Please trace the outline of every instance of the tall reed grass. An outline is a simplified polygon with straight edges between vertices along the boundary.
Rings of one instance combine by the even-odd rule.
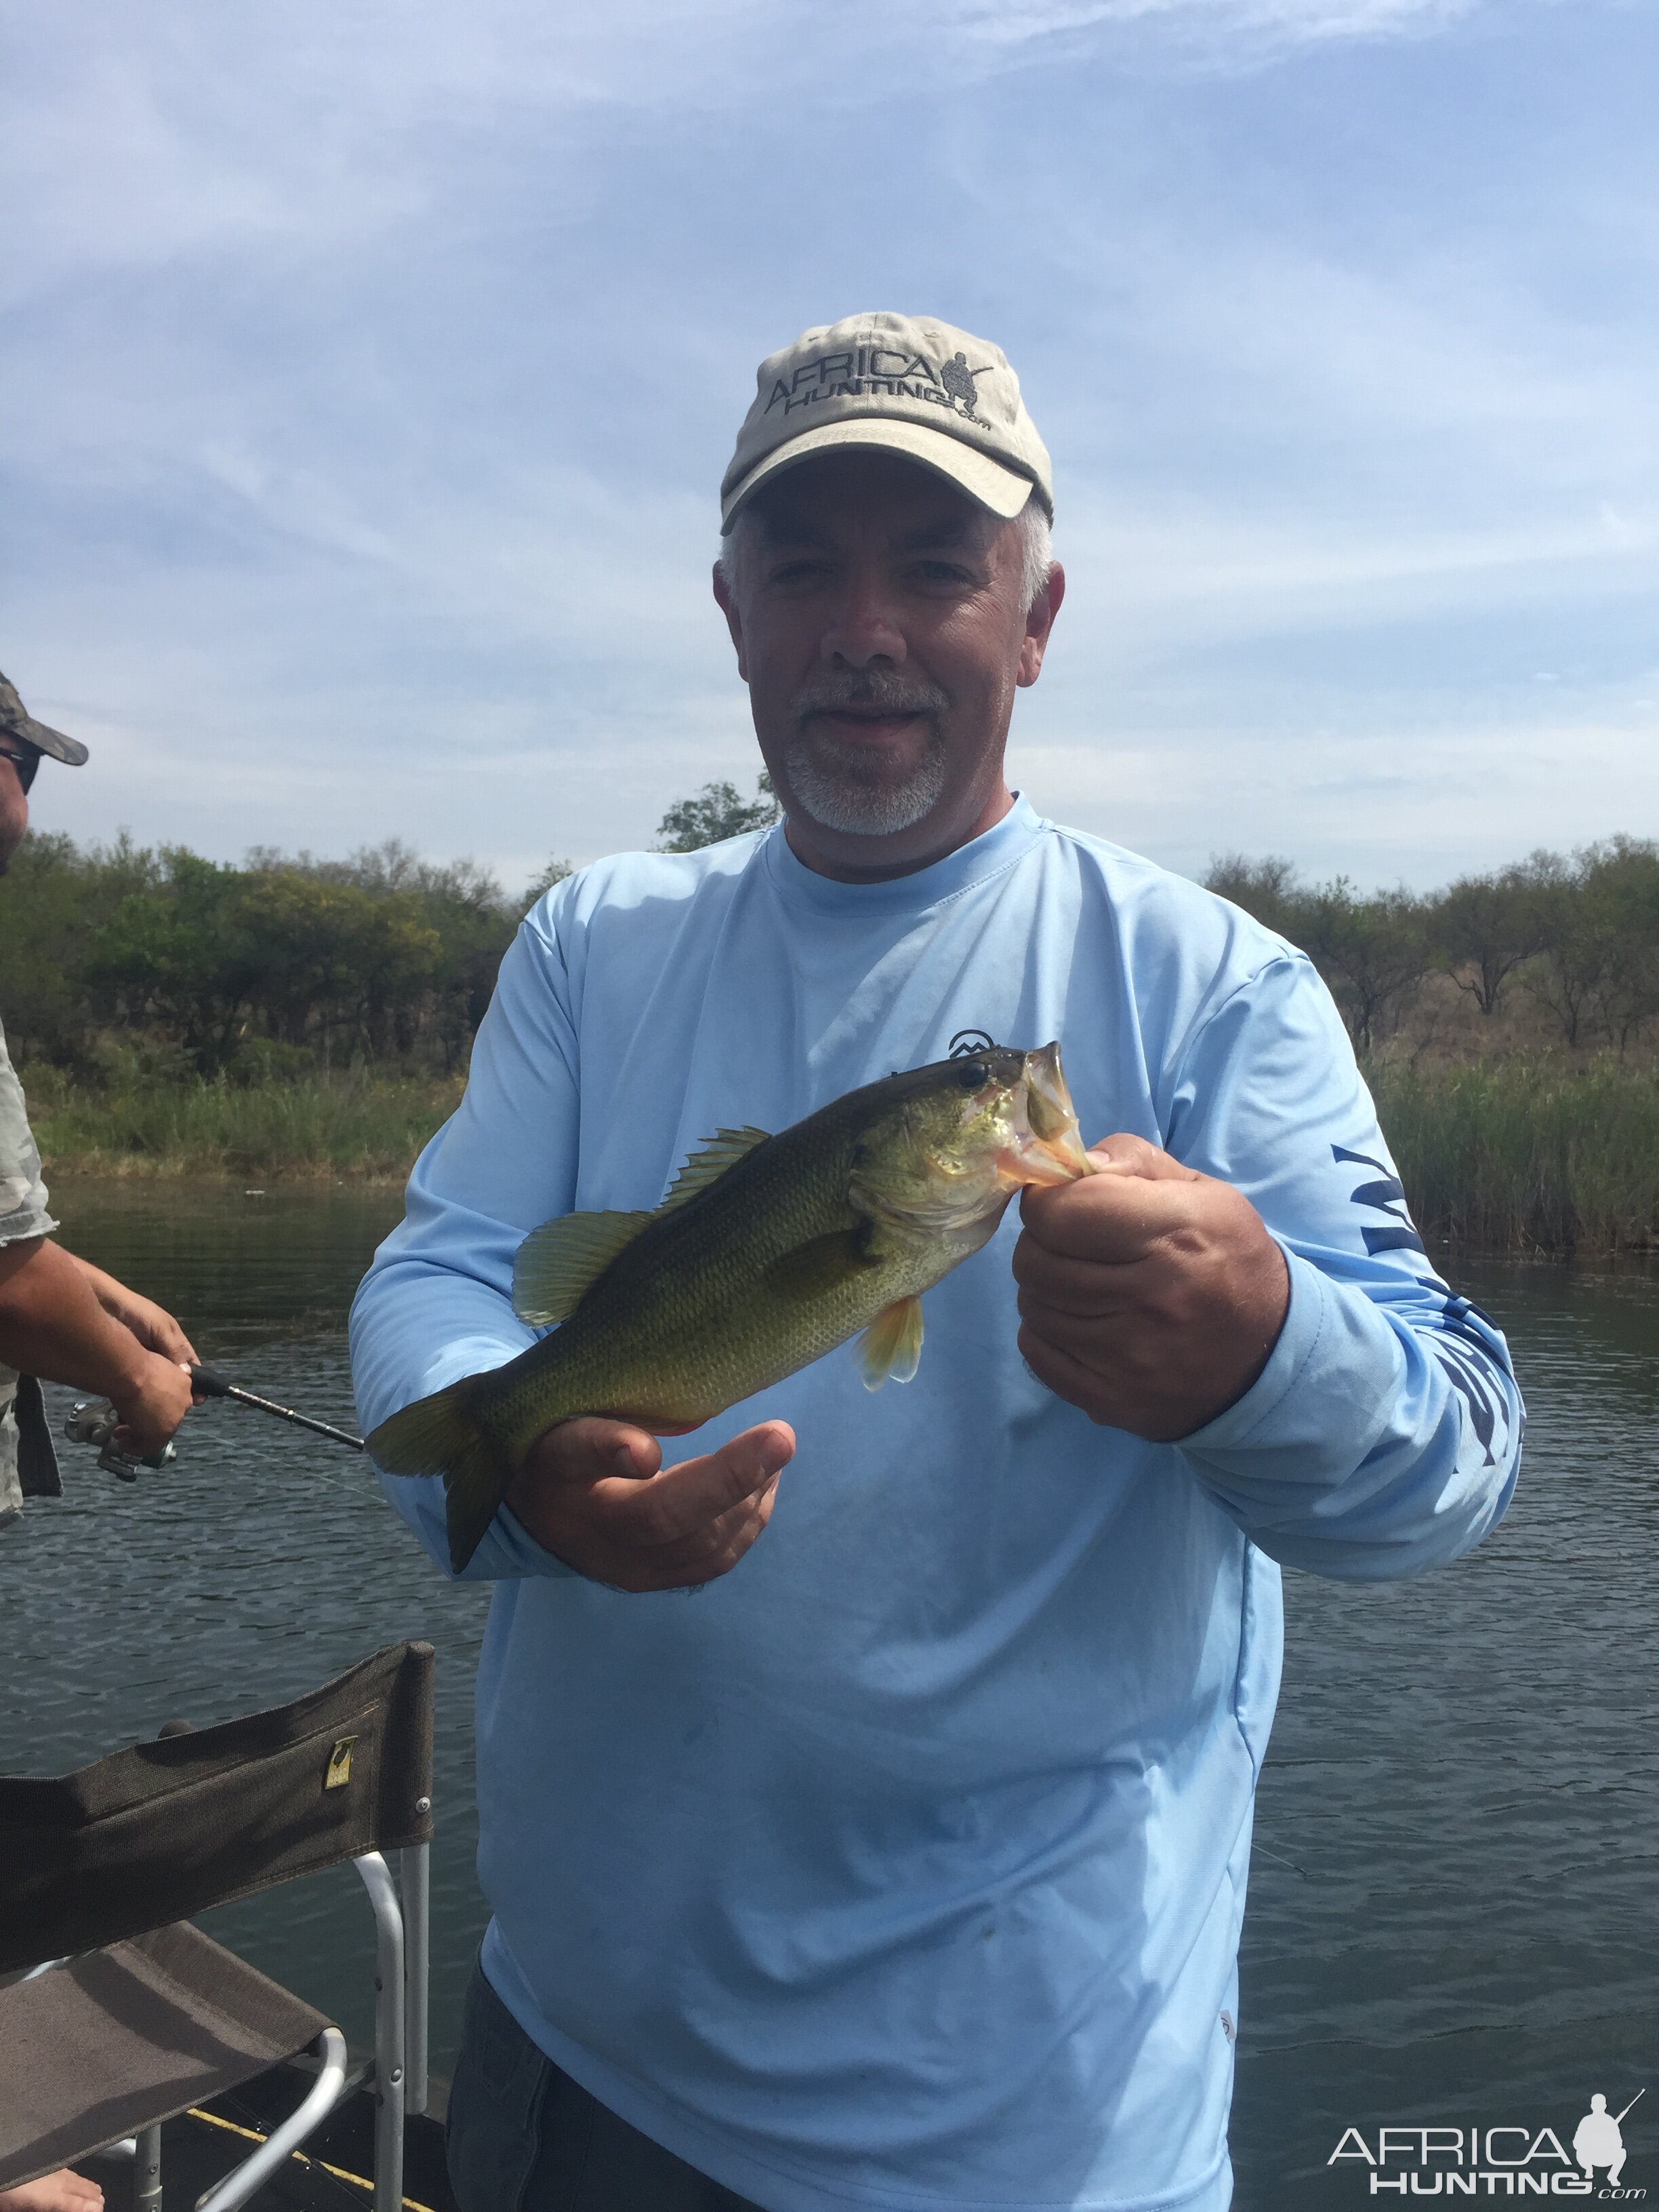
[[[1659,1074],[1606,1057],[1587,1062],[1518,1056],[1480,1065],[1422,1066],[1383,1054],[1366,1071],[1416,1218],[1425,1236],[1492,1250],[1596,1254],[1659,1248]],[[274,1078],[245,1087],[175,1078],[78,1091],[52,1070],[25,1073],[35,1132],[50,1174],[373,1181],[402,1180],[419,1150],[459,1101],[461,1081],[349,1076]]]
[[[1546,1057],[1422,1069],[1383,1056],[1366,1070],[1414,1217],[1424,1233],[1465,1246],[1512,1251],[1601,1254],[1659,1247],[1659,1075],[1609,1055],[1584,1063]]]
[[[275,1079],[248,1087],[191,1079],[127,1085],[104,1091],[73,1091],[45,1070],[23,1075],[34,1132],[50,1176],[81,1173],[112,1176],[227,1176],[244,1180],[402,1180],[421,1148],[459,1103],[461,1081],[346,1076]]]

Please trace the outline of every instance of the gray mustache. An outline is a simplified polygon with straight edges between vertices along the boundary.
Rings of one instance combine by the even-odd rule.
[[[939,714],[949,708],[950,698],[941,687],[929,682],[908,679],[878,669],[820,678],[802,686],[795,696],[794,710],[799,720],[814,714],[836,712],[851,708],[874,708],[895,714]]]

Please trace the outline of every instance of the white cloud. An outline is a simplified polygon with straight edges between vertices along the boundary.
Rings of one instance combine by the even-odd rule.
[[[161,0],[137,11],[120,0],[74,0],[13,24],[6,84],[0,90],[0,178],[31,219],[13,229],[6,283],[13,300],[81,266],[160,265],[218,242],[305,240],[312,251],[349,245],[419,216],[456,142],[525,118],[653,109],[743,116],[781,96],[856,106],[907,88],[938,92],[960,74],[1060,34],[1168,27],[1218,46],[1295,46],[1443,28],[1483,0],[969,0],[943,15],[933,0],[846,0],[836,9],[769,7],[761,0],[627,0],[604,8],[548,8],[538,0],[481,0],[462,6],[363,0],[349,10],[317,0],[252,13],[199,0]]]
[[[1504,715],[1474,728],[1461,715],[1438,720],[1411,697],[1357,717],[1352,699],[1333,696],[1328,720],[1292,728],[1217,731],[1200,719],[1147,728],[1121,710],[1094,732],[1027,740],[1016,730],[1009,770],[1042,811],[1199,878],[1218,851],[1285,854],[1314,879],[1346,872],[1365,887],[1403,880],[1425,890],[1464,872],[1499,866],[1541,845],[1565,851],[1625,829],[1649,835],[1659,823],[1659,708],[1626,690],[1573,701],[1571,714]],[[1543,704],[1561,708],[1559,695],[1545,694]]]
[[[1527,0],[852,0],[836,10],[719,0],[550,9],[538,0],[305,0],[258,15],[188,0],[69,0],[29,18],[1,97],[0,187],[20,210],[6,258],[0,454],[15,582],[0,659],[34,708],[94,744],[93,770],[37,786],[44,823],[185,839],[228,855],[257,839],[335,850],[391,833],[526,874],[551,848],[580,858],[648,838],[665,802],[712,776],[752,773],[745,702],[708,594],[712,491],[754,356],[793,325],[874,299],[918,299],[1009,341],[1060,467],[1060,546],[1075,585],[1051,668],[1017,726],[1053,810],[1197,866],[1212,844],[1271,846],[1363,876],[1448,873],[1452,848],[1659,825],[1650,667],[1633,659],[1634,606],[1659,583],[1659,461],[1641,303],[1654,247],[1632,212],[1642,137],[1609,120],[1607,55],[1626,79],[1637,20],[1580,0],[1571,19],[1605,73],[1585,88],[1528,36],[1568,16]],[[1559,118],[1542,163],[1527,100]],[[1549,792],[1550,760],[1572,761],[1569,807]],[[1185,67],[1225,52],[1251,73]]]
[[[1212,40],[1243,36],[1283,46],[1431,31],[1472,12],[1481,0],[979,0],[964,12],[964,26],[972,34],[993,45],[1009,45],[1095,27],[1165,23]]]

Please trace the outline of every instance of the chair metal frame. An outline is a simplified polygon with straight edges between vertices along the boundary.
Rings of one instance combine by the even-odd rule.
[[[430,1843],[423,1842],[397,1850],[398,1878],[378,1849],[352,1858],[370,1903],[375,1926],[375,2012],[374,2058],[359,2070],[349,2068],[344,2036],[336,2025],[325,2026],[311,2046],[318,2078],[295,2110],[249,2155],[198,2198],[194,2212],[236,2212],[312,2136],[352,2090],[372,2086],[375,2099],[373,2212],[402,2212],[405,2118],[426,2112],[428,2099]],[[162,2212],[161,2127],[159,2124],[78,2154],[128,2156],[133,2160],[135,2212]],[[13,1978],[30,1981],[71,1961],[63,1957],[43,1961]],[[422,1798],[416,1810],[429,1815],[430,1799]]]

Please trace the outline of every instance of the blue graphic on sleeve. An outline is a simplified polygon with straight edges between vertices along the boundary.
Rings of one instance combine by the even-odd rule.
[[[1492,1394],[1488,1376],[1472,1355],[1448,1343],[1436,1349],[1451,1385],[1462,1397],[1468,1410],[1471,1425],[1484,1449],[1486,1464],[1493,1464],[1492,1442],[1500,1408]]]
[[[1491,1319],[1468,1300],[1444,1293],[1446,1287],[1433,1278],[1419,1279],[1424,1288],[1443,1297],[1439,1329],[1442,1340],[1433,1347],[1452,1385],[1464,1400],[1474,1431],[1485,1450],[1486,1464],[1495,1463],[1494,1436],[1507,1421],[1508,1401],[1499,1374],[1500,1364],[1496,1346],[1501,1340]]]
[[[1417,1279],[1440,1303],[1440,1319],[1432,1350],[1451,1386],[1465,1404],[1470,1430],[1480,1446],[1486,1464],[1493,1465],[1508,1431],[1507,1368],[1500,1352],[1501,1338],[1489,1319],[1468,1301],[1449,1294],[1444,1284],[1432,1277]],[[1333,1145],[1334,1161],[1374,1170],[1377,1179],[1359,1184],[1351,1194],[1351,1202],[1387,1216],[1387,1225],[1364,1224],[1361,1231],[1368,1256],[1402,1249],[1428,1255],[1408,1214],[1403,1186],[1386,1161]]]
[[[1390,1217],[1390,1226],[1364,1225],[1362,1231],[1367,1254],[1370,1255],[1399,1249],[1427,1253],[1407,1212],[1404,1188],[1385,1162],[1333,1145],[1334,1160],[1376,1169],[1380,1180],[1363,1184],[1351,1193],[1351,1203],[1370,1207]]]

